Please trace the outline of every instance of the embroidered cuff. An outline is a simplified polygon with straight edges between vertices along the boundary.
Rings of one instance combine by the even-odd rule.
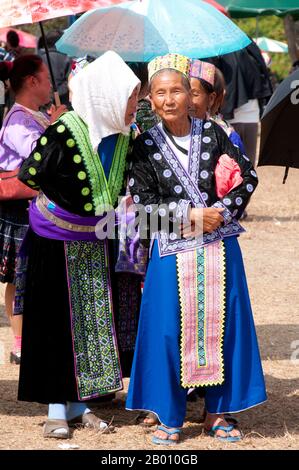
[[[189,221],[189,214],[191,206],[191,204],[189,200],[180,199],[177,205],[176,214],[176,218],[182,218],[183,222],[185,223]]]
[[[231,222],[233,218],[232,214],[231,213],[227,207],[222,203],[222,202],[218,201],[211,206],[217,208],[221,208],[225,209],[221,214],[221,215],[224,219],[223,225],[225,226]]]

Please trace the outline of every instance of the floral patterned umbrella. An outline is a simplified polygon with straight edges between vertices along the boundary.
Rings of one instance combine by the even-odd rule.
[[[36,48],[37,38],[33,35],[23,31],[16,29],[7,27],[2,29],[0,29],[0,41],[6,42],[6,38],[7,32],[11,30],[15,31],[18,35],[19,36],[20,44],[21,47],[30,48]]]
[[[15,25],[39,22],[44,20],[71,15],[96,8],[110,6],[108,5],[120,3],[125,0],[0,0],[0,8],[1,12],[0,21],[0,28]]]
[[[0,20],[0,28],[23,24],[39,22],[44,42],[53,88],[56,105],[60,105],[60,101],[53,73],[42,21],[59,17],[71,15],[96,8],[110,6],[108,5],[121,3],[125,0],[38,0],[0,0],[0,9],[1,13]]]

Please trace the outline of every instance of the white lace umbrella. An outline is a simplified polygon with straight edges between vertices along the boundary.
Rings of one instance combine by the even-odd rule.
[[[72,56],[80,57],[87,54],[95,56],[99,56],[108,50],[113,50],[120,54],[124,60],[146,62],[158,55],[163,55],[169,52],[175,52],[194,58],[202,58],[226,54],[246,47],[250,42],[249,38],[229,19],[213,7],[205,2],[198,0],[136,0],[107,8],[101,8],[85,13],[65,32],[63,36],[56,44],[58,50]]]

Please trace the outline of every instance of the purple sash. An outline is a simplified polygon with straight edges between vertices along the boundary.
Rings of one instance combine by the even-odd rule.
[[[85,217],[73,214],[63,209],[53,202],[48,199],[42,192],[30,204],[29,215],[30,226],[35,233],[42,237],[64,241],[97,241],[96,230],[97,223],[100,222],[103,217],[99,216]]]

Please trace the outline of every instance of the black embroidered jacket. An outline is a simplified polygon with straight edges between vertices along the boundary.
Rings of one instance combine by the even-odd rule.
[[[167,206],[170,219],[180,217],[186,218],[189,205],[193,207],[221,207],[226,209],[223,213],[224,223],[220,230],[220,237],[229,236],[243,231],[237,221],[242,214],[258,182],[256,173],[248,157],[242,154],[239,148],[234,146],[220,126],[211,120],[204,121],[197,119],[192,119],[191,146],[189,153],[189,176],[185,171],[167,142],[164,134],[159,126],[154,126],[151,130],[144,133],[136,139],[133,149],[129,185],[134,203],[143,205],[147,213],[158,211],[160,221],[166,215],[165,204]],[[219,159],[225,153],[238,164],[243,182],[219,199],[216,192],[215,169]],[[207,235],[208,241],[213,241],[213,236]],[[199,189],[201,195],[197,194]]]

